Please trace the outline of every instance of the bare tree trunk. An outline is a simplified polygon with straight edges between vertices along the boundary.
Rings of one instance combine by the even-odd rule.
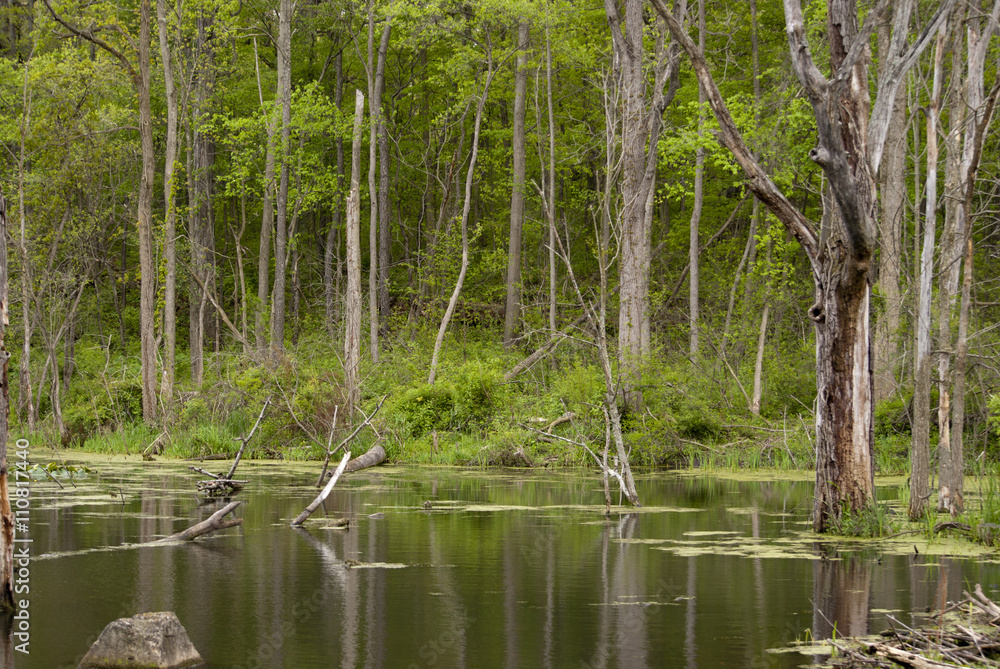
[[[657,65],[653,98],[647,113],[645,92],[647,76],[643,69],[643,38],[645,26],[642,0],[625,0],[624,25],[615,0],[605,0],[605,11],[611,31],[615,60],[616,75],[621,92],[622,118],[622,199],[619,266],[620,301],[619,316],[619,355],[624,377],[624,396],[628,406],[635,408],[641,405],[640,374],[642,360],[648,351],[648,305],[650,250],[650,234],[646,212],[648,196],[655,179],[656,147],[662,124],[661,116],[676,90],[674,74],[677,63],[677,53],[673,45],[667,55]],[[675,24],[683,20],[686,4],[683,0],[675,3]]]
[[[364,110],[364,94],[358,90],[356,94],[354,123],[353,130],[351,185],[346,207],[346,231],[347,283],[345,312],[345,351],[344,355],[345,383],[348,394],[348,408],[352,414],[360,398],[359,373],[361,338],[361,311],[362,307],[360,245],[360,172],[362,129]]]
[[[378,290],[379,306],[381,329],[385,331],[390,309],[389,278],[389,269],[391,261],[391,240],[389,194],[390,186],[390,164],[388,135],[384,117],[380,119],[379,138],[379,246],[379,281]]]
[[[191,107],[190,136],[191,140],[190,149],[191,171],[188,177],[191,188],[189,210],[189,235],[192,275],[189,292],[189,338],[192,382],[200,388],[204,377],[204,355],[206,335],[205,325],[207,298],[204,292],[214,286],[212,267],[214,240],[212,217],[211,186],[212,162],[211,138],[201,127],[210,114],[209,106],[214,84],[214,48],[211,37],[213,19],[210,8],[204,8],[197,14],[197,37],[194,55],[196,61],[194,66],[193,99]]]
[[[377,154],[378,148],[378,133],[381,123],[381,100],[384,87],[384,73],[386,56],[391,30],[391,16],[386,22],[379,46],[377,64],[374,55],[375,11],[374,0],[369,2],[368,27],[368,61],[367,65],[368,83],[370,132],[368,177],[370,201],[369,240],[369,324],[370,350],[373,362],[377,363],[379,358],[378,249],[378,228],[379,214],[378,185],[376,181]]]
[[[694,201],[689,228],[689,355],[693,358],[697,358],[699,351],[699,253],[700,247],[699,230],[704,198],[705,151],[700,142],[703,135],[705,94],[704,86],[699,83],[699,96],[698,131],[699,145],[696,151],[696,159],[694,183]],[[705,33],[706,33],[704,0],[698,0],[698,16],[699,50],[705,53]],[[762,326],[762,334],[766,327],[766,321]],[[754,413],[759,414],[759,405]]]
[[[945,41],[945,31],[943,27],[938,34],[935,54],[931,100],[927,110],[927,168],[925,192],[926,209],[919,279],[914,372],[915,377],[913,429],[912,434],[909,516],[914,519],[923,516],[927,499],[929,495],[931,358],[930,347],[933,262],[936,227],[938,151],[937,131]]]
[[[160,390],[161,400],[167,404],[172,396],[175,379],[176,357],[176,211],[174,192],[176,185],[174,176],[178,147],[178,98],[173,76],[172,55],[168,39],[168,29],[165,0],[159,0],[156,4],[160,53],[163,65],[167,119],[164,167],[164,194],[165,210],[164,255],[166,266],[164,290],[164,311],[163,332],[164,336],[163,371]]]
[[[527,51],[530,34],[530,26],[525,20],[519,24],[518,37],[518,52],[515,76],[512,139],[512,184],[506,289],[504,344],[506,348],[512,347],[519,331],[521,312],[521,262],[522,250],[521,245],[524,214],[524,203],[526,180],[526,145],[525,134],[527,67]]]
[[[492,52],[487,44],[487,72],[481,95],[478,101],[475,119],[470,161],[466,177],[465,192],[461,221],[462,251],[461,267],[455,286],[439,328],[433,351],[427,383],[431,385],[435,382],[438,359],[448,325],[453,314],[463,286],[469,262],[468,225],[469,214],[471,209],[472,187],[478,155],[480,131],[484,108],[487,101],[490,85],[494,76]]]
[[[29,62],[24,64],[24,80],[22,98],[22,115],[20,129],[20,148],[18,156],[18,203],[20,226],[20,234],[18,250],[21,261],[21,292],[23,331],[22,344],[22,358],[19,364],[19,413],[26,416],[29,431],[36,430],[36,410],[32,400],[31,371],[31,344],[33,328],[31,314],[32,292],[30,263],[27,246],[25,192],[26,137],[30,127],[30,113],[31,107],[28,82]],[[2,242],[3,246],[6,255],[6,242]]]
[[[13,596],[14,576],[13,544],[14,540],[14,516],[10,503],[8,476],[7,447],[9,435],[9,398],[8,365],[9,357],[5,344],[6,327],[8,322],[9,289],[7,243],[8,238],[6,201],[0,192],[0,610],[15,608]]]
[[[1000,3],[995,3],[984,27],[979,17],[970,15],[967,22],[967,65],[964,86],[964,96],[957,96],[956,104],[962,105],[962,127],[954,127],[956,150],[959,138],[963,144],[958,168],[958,203],[953,203],[958,248],[941,259],[942,263],[953,263],[946,268],[942,266],[942,294],[944,290],[945,268],[956,281],[960,256],[965,246],[964,276],[955,355],[955,370],[947,377],[948,357],[951,346],[951,306],[944,312],[944,296],[940,299],[941,337],[940,388],[939,421],[942,425],[939,444],[940,464],[939,510],[947,510],[954,516],[963,510],[963,443],[966,359],[968,346],[968,315],[973,267],[970,212],[973,205],[973,193],[986,129],[991,119],[998,93],[995,87],[987,99],[984,94],[984,65],[989,43],[1000,19]],[[955,404],[943,411],[953,388]],[[961,62],[957,60],[953,70],[961,71]],[[950,435],[944,427],[950,422]],[[950,284],[948,290],[958,287]]]
[[[555,161],[555,139],[554,106],[552,84],[552,73],[551,40],[549,28],[546,24],[546,75],[547,97],[549,152],[549,167],[548,200],[546,204],[549,227],[549,323],[550,337],[555,337],[557,333],[557,278],[556,244],[557,228],[556,218]]]
[[[324,284],[326,325],[331,339],[336,336],[337,306],[340,268],[339,263],[339,239],[338,232],[342,222],[344,175],[344,147],[343,138],[339,136],[336,139],[338,193],[333,202],[333,215],[327,235],[324,253]],[[336,59],[336,74],[335,105],[338,110],[342,110],[343,77],[342,54],[338,52]],[[337,280],[334,279],[335,263],[335,255],[338,261],[336,264]]]
[[[869,115],[869,86],[865,47],[879,13],[871,12],[860,30],[854,2],[833,0],[829,1],[827,32],[830,44],[830,67],[835,76],[828,81],[813,62],[806,42],[804,20],[799,0],[785,0],[786,26],[793,66],[813,108],[819,143],[808,155],[826,172],[837,206],[817,232],[778,189],[746,147],[713,80],[703,56],[661,0],[651,0],[689,56],[720,127],[719,138],[748,175],[748,186],[794,236],[809,258],[816,284],[817,302],[808,310],[817,330],[816,491],[813,516],[814,530],[821,532],[836,525],[844,509],[858,511],[874,504],[872,374],[869,323],[870,296],[869,273],[875,246],[877,185],[875,180],[887,134],[892,103],[905,74],[955,5],[952,0],[943,1],[920,37],[907,45],[912,1],[897,3],[887,76],[880,78],[876,98]]]
[[[874,400],[876,404],[890,397],[896,387],[895,373],[898,353],[901,306],[900,281],[902,254],[902,227],[907,193],[906,174],[907,161],[906,104],[906,87],[900,87],[893,108],[880,178],[881,214],[879,225],[878,290],[884,303],[883,310],[876,323],[874,372],[875,376],[875,389]],[[879,54],[888,53],[891,36],[888,22],[882,22],[878,28]]]
[[[761,317],[754,372],[753,389],[750,410],[753,415],[759,416],[762,397],[762,379],[764,354],[769,316],[770,306],[769,302],[765,302]]]
[[[968,335],[971,305],[971,290],[974,258],[971,234],[968,234],[963,269],[963,279],[956,348],[955,367],[953,371],[952,431],[950,448],[951,466],[950,471],[942,471],[940,478],[939,506],[943,509],[947,509],[954,518],[964,510],[964,447],[963,440],[966,397],[966,374],[969,343]]]
[[[267,319],[270,282],[270,261],[271,237],[274,226],[274,206],[275,144],[274,140],[277,129],[277,120],[273,112],[266,126],[265,167],[263,185],[262,214],[258,261],[257,311],[255,321],[255,335],[258,352],[262,353],[268,349],[269,331]],[[255,58],[255,64],[257,68],[258,87],[262,109],[264,104],[259,75],[259,59]],[[254,40],[255,57],[257,48],[256,40]]]
[[[289,145],[291,123],[291,23],[296,4],[290,0],[280,0],[277,51],[277,103],[281,105],[280,138],[279,142],[280,161],[279,184],[276,202],[277,210],[275,225],[275,274],[272,295],[271,328],[271,352],[275,355],[284,352],[285,308],[288,232],[288,186],[290,166]]]
[[[155,165],[150,94],[150,62],[151,0],[140,0],[140,33],[138,47],[138,70],[135,81],[139,102],[139,119],[142,165],[138,202],[138,229],[141,278],[140,283],[140,345],[143,419],[148,422],[157,420],[158,410],[156,391],[156,347],[154,335],[155,300],[155,286],[156,274],[152,246],[152,194]]]

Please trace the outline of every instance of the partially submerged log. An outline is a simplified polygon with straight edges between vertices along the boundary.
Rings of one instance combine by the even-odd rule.
[[[387,456],[384,448],[381,442],[376,442],[367,452],[348,462],[344,471],[345,474],[356,472],[367,468],[375,466],[384,462]]]
[[[327,497],[341,475],[345,470],[350,459],[350,452],[346,452],[343,457],[341,462],[332,477],[330,481],[317,497],[306,508],[303,512],[293,520],[291,524],[293,527],[302,525]]]
[[[224,517],[236,509],[242,503],[238,501],[233,501],[214,513],[207,519],[190,527],[183,531],[160,540],[155,543],[180,540],[192,540],[198,536],[219,530],[233,527],[242,524],[243,519],[239,518],[224,520]]]

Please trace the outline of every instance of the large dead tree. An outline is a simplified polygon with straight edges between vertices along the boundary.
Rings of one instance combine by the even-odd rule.
[[[719,141],[731,151],[748,176],[748,186],[794,236],[810,259],[817,299],[808,312],[816,327],[817,363],[815,531],[823,531],[836,524],[843,509],[860,510],[874,502],[873,455],[873,380],[871,363],[870,284],[877,225],[877,174],[896,93],[906,73],[953,8],[954,0],[944,1],[912,45],[907,42],[914,0],[893,3],[893,29],[883,74],[878,81],[874,103],[870,99],[868,44],[874,27],[891,3],[881,0],[859,27],[855,0],[828,0],[827,36],[830,44],[830,79],[823,75],[811,58],[800,0],[784,0],[785,17],[792,64],[815,113],[818,143],[808,154],[824,171],[835,202],[818,228],[797,209],[768,177],[743,140],[712,77],[704,57],[661,0],[651,0],[691,60],[720,126]]]

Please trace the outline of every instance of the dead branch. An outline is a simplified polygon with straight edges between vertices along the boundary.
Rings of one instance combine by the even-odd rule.
[[[252,438],[263,418],[267,407],[270,403],[270,395],[265,401],[260,413],[249,434],[245,437],[238,437],[234,439],[241,442],[241,446],[228,473],[225,478],[231,480],[240,461],[247,445]]]
[[[159,540],[155,543],[184,540],[192,540],[197,537],[207,533],[236,526],[242,524],[243,518],[238,518],[227,520],[223,520],[223,518],[238,507],[242,503],[238,501],[234,501],[214,513],[207,519],[190,527],[183,531]]]
[[[319,480],[317,486],[321,485],[323,480],[326,475],[329,460],[331,456],[349,443],[361,432],[363,428],[370,424],[372,420],[378,412],[388,397],[386,394],[378,404],[370,416],[367,416],[365,420],[346,438],[332,451],[328,449],[324,463],[324,467]],[[332,441],[332,431],[331,433],[331,443]],[[384,449],[383,451],[383,461],[384,459]]]

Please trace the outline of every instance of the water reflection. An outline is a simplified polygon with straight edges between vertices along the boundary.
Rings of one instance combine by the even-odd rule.
[[[869,633],[869,616],[873,562],[871,558],[851,555],[840,557],[817,543],[816,550],[819,559],[813,561],[814,612],[812,630],[815,639],[850,636],[863,636]]]
[[[50,669],[70,664],[110,620],[144,610],[174,609],[212,669],[413,668],[462,667],[694,667],[799,666],[805,658],[765,653],[811,633],[816,637],[880,631],[888,611],[910,625],[910,612],[958,598],[964,583],[982,582],[988,593],[1000,583],[998,565],[920,555],[882,556],[872,551],[835,551],[815,545],[807,527],[812,485],[787,482],[748,483],[657,474],[638,479],[644,509],[604,516],[600,480],[583,472],[486,472],[478,470],[381,469],[343,481],[304,529],[292,530],[287,524],[315,494],[314,471],[248,464],[243,526],[184,546],[92,551],[97,548],[154,539],[186,527],[214,510],[197,506],[189,479],[168,468],[114,472],[115,499],[101,481],[70,500],[40,484],[33,491],[33,527],[38,527],[33,568],[33,655],[13,658],[17,669]],[[330,519],[348,516],[350,529],[332,529]],[[125,480],[123,509],[116,488]],[[786,557],[792,547],[801,557]]]

